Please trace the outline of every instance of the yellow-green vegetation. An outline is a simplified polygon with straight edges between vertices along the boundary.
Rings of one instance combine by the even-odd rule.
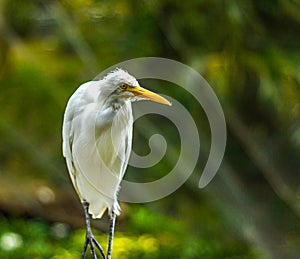
[[[190,179],[173,194],[159,201],[147,204],[122,204],[122,213],[118,221],[113,253],[114,258],[201,258],[210,259],[237,258],[281,258],[298,259],[300,243],[299,207],[300,179],[299,173],[300,165],[300,7],[298,1],[286,0],[225,0],[157,1],[113,0],[109,1],[79,0],[42,1],[34,0],[1,0],[0,5],[0,225],[0,258],[80,258],[84,237],[84,218],[81,206],[71,184],[61,152],[61,131],[63,112],[68,98],[81,83],[91,80],[104,69],[119,62],[136,57],[156,56],[174,59],[183,62],[201,73],[214,90],[224,110],[228,132],[227,147],[223,162],[215,178],[205,189],[198,189],[197,185],[207,159],[211,142],[211,136],[207,118],[200,104],[179,86],[157,80],[142,80],[141,83],[178,100],[187,108],[198,127],[201,145],[199,161]],[[135,124],[133,149],[139,154],[146,155],[149,151],[148,140],[151,135],[161,132],[168,144],[167,154],[157,165],[147,169],[129,167],[125,178],[137,182],[152,181],[166,175],[175,164],[180,153],[179,134],[173,124],[159,116],[149,115],[150,120],[140,119]],[[108,219],[93,222],[96,236],[105,248],[107,241]]]
[[[203,229],[191,230],[186,221],[177,220],[151,212],[143,208],[136,208],[131,211],[132,216],[128,220],[126,231],[117,231],[114,241],[114,257],[123,259],[130,258],[196,258],[200,257],[211,258],[249,258],[258,259],[262,258],[258,252],[254,250],[250,250],[244,243],[227,234],[227,238],[224,239],[220,223],[216,223],[209,234],[208,227],[204,225]],[[72,258],[80,258],[81,251],[85,233],[84,229],[72,230],[67,224],[61,223],[45,223],[41,220],[33,219],[11,218],[1,218],[0,247],[0,258],[49,258],[53,259]],[[106,250],[107,234],[95,231],[96,237]],[[198,217],[204,223],[204,218]]]

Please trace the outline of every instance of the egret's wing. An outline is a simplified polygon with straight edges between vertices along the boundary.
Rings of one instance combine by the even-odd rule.
[[[67,104],[67,106],[64,114],[63,127],[62,134],[63,142],[62,149],[64,158],[65,157],[69,173],[73,184],[77,192],[75,177],[75,168],[73,163],[72,150],[72,145],[74,136],[73,121],[76,109],[76,99],[77,93],[75,92],[73,96],[70,99]]]
[[[84,103],[86,102],[86,98],[84,98],[84,90],[93,82],[88,82],[81,85],[73,94],[70,98],[67,104],[64,115],[63,124],[62,134],[63,142],[62,148],[63,156],[65,157],[69,173],[73,184],[77,192],[81,199],[82,199],[77,187],[76,180],[76,169],[74,165],[73,153],[72,151],[74,136],[74,126],[73,122],[75,117],[79,114],[82,108]]]

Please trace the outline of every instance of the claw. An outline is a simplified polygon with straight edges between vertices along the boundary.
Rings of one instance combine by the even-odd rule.
[[[86,258],[85,257],[88,245],[90,246],[91,253],[93,257],[93,259],[97,259],[97,255],[96,253],[95,246],[99,251],[103,259],[106,259],[104,252],[104,251],[101,246],[97,241],[94,236],[91,229],[89,216],[88,212],[88,208],[89,204],[88,203],[84,201],[83,204],[85,214],[86,222],[86,229],[87,227],[86,237],[83,250],[82,253],[82,259]]]
[[[93,259],[97,259],[96,251],[95,246],[99,251],[103,259],[105,259],[106,258],[103,250],[101,246],[94,237],[92,233],[90,233],[86,235],[86,238],[84,246],[82,253],[82,259],[84,259],[87,249],[88,245],[90,245],[91,253],[93,257]]]

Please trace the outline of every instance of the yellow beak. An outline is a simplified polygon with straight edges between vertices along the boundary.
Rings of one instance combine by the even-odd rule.
[[[131,92],[136,96],[142,99],[145,99],[153,101],[159,103],[169,105],[171,105],[171,103],[167,100],[161,96],[142,87],[138,86],[132,88],[126,89]]]

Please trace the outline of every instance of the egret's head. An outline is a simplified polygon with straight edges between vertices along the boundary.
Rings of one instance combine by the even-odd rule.
[[[122,69],[118,68],[106,75],[103,79],[105,81],[105,85],[110,88],[112,97],[113,96],[116,98],[128,100],[132,101],[145,100],[149,100],[160,103],[170,105],[172,104],[167,100],[161,96],[146,89],[140,86],[137,80],[131,75]]]

